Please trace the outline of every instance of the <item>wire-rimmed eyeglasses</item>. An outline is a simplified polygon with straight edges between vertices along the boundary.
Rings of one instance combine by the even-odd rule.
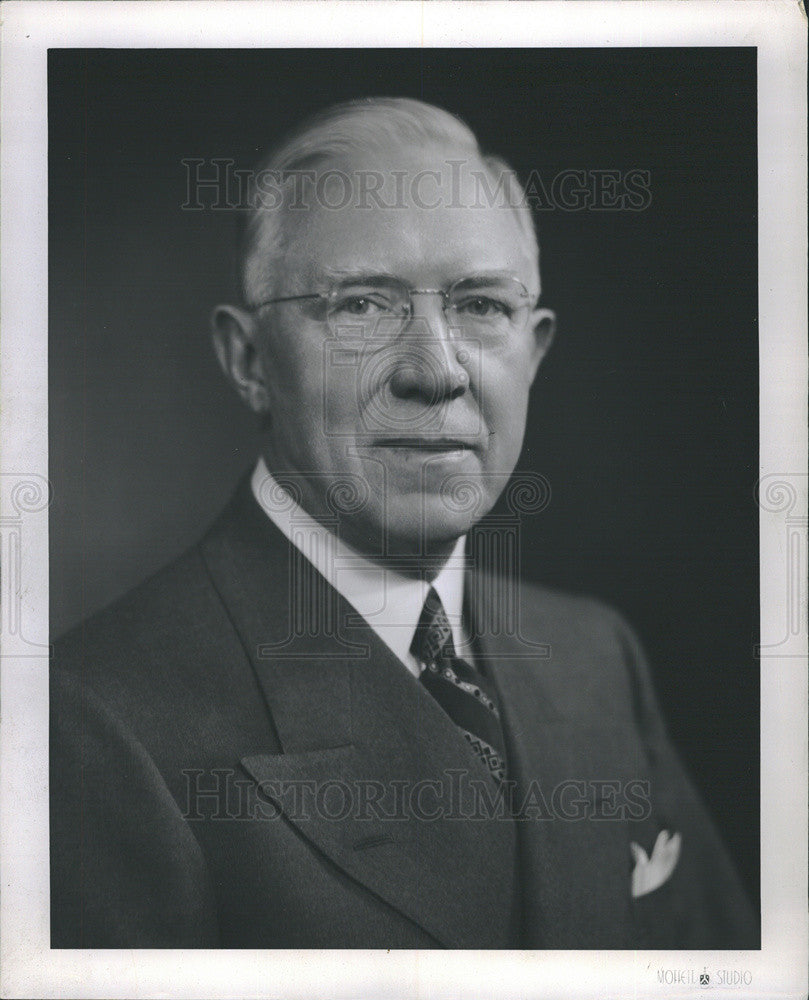
[[[536,300],[519,280],[509,275],[477,275],[458,279],[446,289],[430,288],[412,288],[399,279],[383,275],[347,279],[332,285],[328,291],[270,298],[259,303],[252,309],[257,310],[273,304],[319,299],[325,304],[327,324],[333,333],[340,334],[348,332],[365,336],[396,334],[414,317],[413,295],[441,296],[443,310],[450,328],[474,335],[489,333],[505,335],[520,329]]]

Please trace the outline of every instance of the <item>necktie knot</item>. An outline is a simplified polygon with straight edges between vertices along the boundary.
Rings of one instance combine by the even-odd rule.
[[[426,598],[411,646],[411,653],[429,669],[440,668],[441,662],[455,657],[455,653],[450,624],[440,598],[436,591],[431,587]]]

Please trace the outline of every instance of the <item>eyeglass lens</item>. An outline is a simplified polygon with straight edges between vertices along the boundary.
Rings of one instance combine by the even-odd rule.
[[[434,289],[410,289],[403,283],[392,279],[345,282],[333,287],[328,296],[328,321],[333,330],[356,332],[365,335],[396,333],[414,313],[413,297],[419,295],[440,295],[449,324],[471,333],[490,331],[505,333],[517,327],[526,314],[530,304],[529,293],[518,280],[506,277],[489,278],[471,277],[456,281],[445,293]]]

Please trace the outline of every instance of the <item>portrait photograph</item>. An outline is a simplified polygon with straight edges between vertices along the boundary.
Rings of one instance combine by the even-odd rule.
[[[608,981],[666,997],[726,988],[738,997],[800,996],[801,964],[778,958],[805,949],[805,904],[793,904],[806,873],[787,860],[805,837],[805,788],[792,785],[799,758],[777,747],[805,726],[806,565],[805,448],[800,449],[801,293],[792,258],[805,252],[805,220],[777,241],[803,153],[783,153],[794,121],[765,104],[792,19],[770,17],[771,37],[660,32],[654,44],[624,36],[563,41],[517,32],[517,15],[542,4],[503,4],[497,42],[483,39],[496,14],[476,14],[461,45],[450,40],[469,4],[439,3],[417,41],[414,4],[250,4],[261,16],[291,19],[246,43],[239,4],[231,36],[188,42],[172,14],[157,30],[77,31],[38,50],[38,85],[44,89],[35,166],[26,174],[18,143],[12,172],[37,192],[35,276],[44,278],[30,352],[13,343],[34,393],[13,417],[17,442],[29,407],[31,445],[3,464],[6,690],[39,706],[13,740],[36,747],[29,821],[36,916],[30,934],[55,961],[46,995],[417,995],[605,995]],[[110,986],[110,972],[124,953],[141,969],[135,986]],[[805,80],[805,42],[793,41],[795,57]],[[343,34],[369,12],[355,45]]]

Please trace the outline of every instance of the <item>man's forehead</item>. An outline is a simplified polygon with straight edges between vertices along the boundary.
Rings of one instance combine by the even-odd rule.
[[[418,268],[452,278],[471,273],[499,271],[524,275],[532,270],[532,258],[514,208],[503,191],[495,198],[490,174],[479,158],[451,160],[452,154],[444,152],[443,163],[432,151],[428,156],[405,151],[400,156],[395,153],[355,156],[322,164],[310,182],[309,198],[286,210],[286,248],[283,263],[310,278],[324,278],[341,271],[391,273],[418,281]]]
[[[495,225],[478,218],[477,223],[454,216],[446,220],[440,220],[437,213],[408,209],[394,215],[368,214],[351,208],[341,215],[328,215],[294,228],[283,260],[285,268],[314,279],[335,280],[363,274],[388,274],[416,283],[452,280],[469,274],[498,273],[522,276],[531,268],[530,257],[513,221],[506,216]]]

